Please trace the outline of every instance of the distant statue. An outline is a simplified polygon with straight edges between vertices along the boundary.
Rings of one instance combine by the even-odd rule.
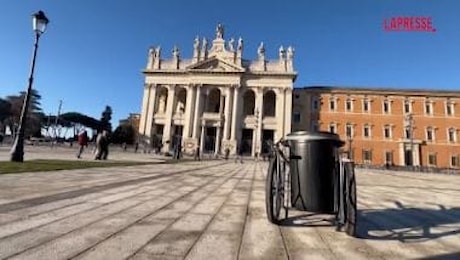
[[[284,60],[286,51],[285,50],[283,46],[281,45],[279,49],[279,58],[280,60]]]
[[[229,51],[233,52],[234,50],[234,38],[231,38],[229,41],[228,45],[229,49]]]
[[[199,42],[199,38],[197,35],[194,41],[194,45],[193,46],[195,51],[197,51],[199,48],[200,40]]]
[[[265,51],[264,44],[265,43],[261,42],[258,48],[258,51],[257,49],[259,59],[263,60],[264,58],[265,60]]]
[[[160,46],[158,46],[154,48],[154,47],[149,48],[149,52],[148,63],[147,67],[149,68],[153,68],[155,61],[158,61],[160,57]]]
[[[240,37],[238,41],[238,44],[237,49],[241,51],[243,48],[243,39]]]
[[[154,54],[154,59],[156,60],[160,58],[161,47],[159,46],[158,45],[155,49]]]
[[[155,50],[152,46],[150,49],[149,47],[149,53],[148,57],[147,68],[152,68],[154,63],[155,57]]]
[[[294,52],[294,48],[290,46],[287,48],[287,59],[291,60],[292,58],[293,60]]]
[[[173,51],[172,49],[173,58],[178,59],[179,57],[179,50],[177,46],[174,46]]]
[[[224,29],[223,25],[219,23],[217,26],[216,31],[216,38],[218,39],[222,39],[224,35]]]
[[[206,38],[203,38],[202,45],[202,50],[203,52],[207,50],[208,48],[208,43]]]

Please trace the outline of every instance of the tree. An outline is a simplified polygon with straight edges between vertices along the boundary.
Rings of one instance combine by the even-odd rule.
[[[112,126],[110,122],[112,114],[112,110],[110,106],[106,106],[104,111],[102,112],[102,116],[100,122],[101,120],[101,125],[102,129],[100,130],[106,130],[110,132],[112,131]]]
[[[27,116],[27,120],[25,126],[25,136],[41,136],[41,132],[43,117],[45,116],[41,108],[41,96],[36,89],[32,89],[29,102],[30,102]],[[19,95],[13,95],[6,97],[6,101],[10,104],[10,112],[8,116],[4,122],[14,132],[16,132],[19,125],[20,118],[22,110],[24,100],[26,92],[22,91]]]
[[[4,133],[5,131],[5,126],[4,122],[11,114],[10,115],[11,106],[11,102],[10,104],[7,100],[0,98],[0,133]]]
[[[129,144],[133,144],[135,140],[136,132],[133,126],[129,124],[123,124],[118,126],[115,130],[112,135],[112,142],[115,143],[120,144],[124,143]]]

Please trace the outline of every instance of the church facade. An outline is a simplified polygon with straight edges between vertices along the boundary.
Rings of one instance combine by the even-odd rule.
[[[265,57],[265,47],[262,42],[257,49],[257,59],[251,60],[243,59],[244,44],[241,38],[236,41],[232,38],[227,41],[224,37],[224,27],[219,24],[216,29],[215,39],[209,44],[206,38],[195,38],[193,45],[193,58],[183,59],[178,48],[174,47],[170,59],[163,58],[160,47],[150,48],[147,65],[143,72],[145,76],[144,90],[139,128],[140,135],[154,147],[161,145],[162,152],[169,152],[180,142],[186,153],[192,153],[198,149],[203,153],[214,154],[221,154],[228,149],[232,155],[240,148],[243,154],[254,156],[269,151],[265,141],[278,140],[291,131],[292,97],[293,85],[297,75],[293,65],[294,51],[292,47],[278,47],[278,59],[270,60]]]

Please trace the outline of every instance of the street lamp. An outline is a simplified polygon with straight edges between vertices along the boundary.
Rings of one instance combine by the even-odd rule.
[[[259,135],[259,114],[260,112],[258,108],[256,108],[255,113],[255,132],[256,130],[255,137],[256,135],[255,145],[254,150],[255,148],[255,157],[258,158],[260,152],[259,149],[260,136]]]
[[[347,134],[348,148],[348,159],[353,160],[352,146],[353,138],[351,134]]]
[[[38,48],[38,44],[40,36],[44,33],[49,22],[49,21],[42,10],[32,15],[33,19],[33,29],[35,33],[35,40],[32,60],[29,79],[28,83],[28,87],[24,99],[21,114],[19,126],[18,133],[15,138],[13,146],[11,150],[11,161],[19,162],[23,162],[24,150],[24,136],[26,121],[32,87],[33,81],[33,77],[35,66],[35,62]]]
[[[407,126],[409,131],[410,145],[410,158],[411,166],[414,166],[414,154],[413,147],[414,149],[413,130],[413,124],[414,122],[413,115],[412,113],[408,113],[405,118],[408,125]]]

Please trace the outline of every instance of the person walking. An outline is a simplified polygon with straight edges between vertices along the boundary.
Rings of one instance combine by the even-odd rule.
[[[85,147],[89,146],[88,145],[88,140],[87,131],[83,129],[82,129],[78,135],[77,140],[79,147],[77,154],[77,158],[80,159]]]
[[[238,144],[237,147],[235,157],[235,162],[236,164],[239,159],[240,163],[243,163],[243,159],[242,157],[243,153],[243,149],[242,144]]]
[[[99,133],[96,140],[96,146],[97,148],[96,153],[95,160],[107,160],[108,154],[108,143],[109,145],[108,136],[108,132],[105,130],[103,130],[102,133]]]

